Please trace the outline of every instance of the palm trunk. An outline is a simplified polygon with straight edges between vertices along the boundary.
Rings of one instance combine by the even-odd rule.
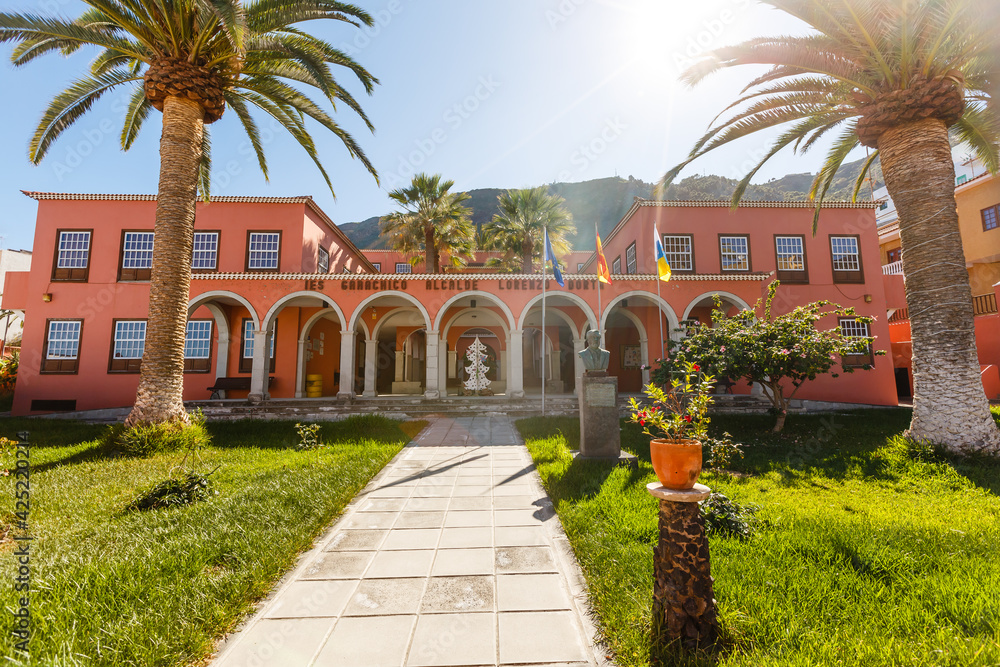
[[[428,225],[425,229],[425,237],[424,241],[425,249],[425,272],[435,274],[439,273],[439,267],[436,248],[435,249],[434,228]]]
[[[533,249],[533,244],[529,242],[524,242],[521,249],[522,255],[522,274],[527,275],[532,273],[533,263],[532,251]]]
[[[1000,453],[1000,431],[993,420],[981,381],[977,352],[971,291],[963,250],[954,195],[955,177],[947,130],[942,120],[931,119],[905,124],[887,131],[878,140],[879,154],[887,188],[898,209],[906,296],[910,317],[913,349],[914,409],[908,437],[939,444],[956,453]]]
[[[165,421],[189,421],[183,403],[183,359],[191,274],[191,262],[199,164],[202,146],[204,110],[197,103],[169,96],[164,103],[160,150],[161,164],[157,204],[146,341],[135,405],[126,421],[126,426]]]

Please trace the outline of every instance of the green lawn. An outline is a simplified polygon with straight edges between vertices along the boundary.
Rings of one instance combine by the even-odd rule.
[[[185,507],[134,513],[121,511],[136,494],[165,478],[181,457],[177,452],[141,458],[111,458],[94,443],[102,428],[67,421],[0,419],[0,436],[12,437],[20,429],[31,431],[31,532],[34,536],[31,658],[33,664],[88,665],[183,665],[202,660],[212,649],[214,640],[233,627],[270,588],[367,482],[401,449],[419,423],[400,424],[377,416],[323,424],[322,439],[331,446],[309,451],[294,450],[297,439],[292,422],[208,423],[215,442],[200,453],[197,468],[206,471],[222,465],[211,477],[219,493],[210,500]],[[12,586],[12,543],[0,543],[3,577],[0,598],[8,624],[15,602]],[[13,476],[0,481],[0,522],[10,525],[13,506]],[[10,633],[4,630],[0,653],[8,657],[14,652]],[[6,454],[0,467],[11,467],[13,458]]]
[[[908,425],[908,410],[881,410],[822,416],[791,416],[783,435],[769,434],[770,416],[718,416],[712,430],[727,430],[746,445],[746,458],[731,465],[731,473],[704,473],[700,481],[742,503],[758,503],[764,526],[753,539],[711,538],[712,567],[725,643],[722,652],[679,661],[650,659],[648,637],[652,590],[652,547],[657,538],[657,505],[644,486],[655,479],[649,460],[648,438],[634,425],[623,425],[623,447],[641,457],[638,473],[594,463],[573,463],[567,447],[578,447],[578,426],[576,418],[526,419],[518,422],[585,574],[604,636],[621,667],[652,664],[777,666],[1000,665],[1000,463],[993,461],[952,461],[910,448],[897,435]]]

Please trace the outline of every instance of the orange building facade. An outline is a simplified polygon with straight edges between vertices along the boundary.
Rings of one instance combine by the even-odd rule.
[[[515,398],[542,391],[574,394],[583,371],[579,356],[587,329],[600,328],[621,392],[637,393],[649,379],[648,367],[693,320],[710,325],[713,296],[719,295],[728,309],[751,308],[775,276],[782,280],[774,307],[779,314],[816,299],[830,299],[875,318],[876,347],[888,347],[887,308],[872,204],[824,204],[818,235],[811,235],[812,205],[792,202],[747,202],[732,212],[727,202],[636,202],[604,240],[605,254],[613,268],[612,285],[597,285],[593,252],[574,252],[563,259],[564,288],[548,276],[543,287],[543,276],[489,273],[484,252],[467,271],[431,275],[396,252],[358,250],[309,197],[219,197],[198,205],[185,356],[185,400],[208,400],[219,378],[241,378],[244,389],[230,389],[226,398],[304,398],[309,376],[325,400],[367,400],[390,394],[434,399],[459,393],[465,376],[464,352],[477,336],[486,345],[492,392]],[[154,196],[27,193],[39,202],[31,271],[7,274],[3,305],[26,311],[21,361],[13,408],[15,415],[128,406],[134,399],[144,342],[155,207]],[[878,405],[897,404],[892,363],[882,356],[871,371],[822,378],[803,387],[796,398]],[[653,255],[654,228],[661,234],[674,273],[669,283],[657,280]],[[853,332],[852,325],[831,321],[821,324]]]

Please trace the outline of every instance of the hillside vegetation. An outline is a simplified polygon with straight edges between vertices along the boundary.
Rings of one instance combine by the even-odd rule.
[[[654,184],[630,177],[611,177],[576,183],[553,183],[549,185],[550,193],[563,197],[576,223],[578,233],[569,240],[573,248],[588,249],[593,247],[595,224],[602,235],[607,235],[633,203],[635,197],[653,198]],[[730,199],[738,180],[714,175],[694,175],[668,187],[664,198],[671,200],[709,200]],[[748,186],[744,199],[762,201],[799,201],[807,199],[808,191],[814,177],[812,173],[788,174],[763,184]],[[378,215],[362,221],[342,224],[341,228],[358,248],[375,249],[388,248],[387,239],[379,238]],[[504,190],[495,188],[469,190],[471,198],[468,203],[472,211],[472,217],[478,231],[495,214],[497,198]],[[827,200],[850,200],[863,160],[843,165],[827,196]],[[872,189],[863,187],[858,199],[868,199]],[[882,187],[880,178],[873,187]]]

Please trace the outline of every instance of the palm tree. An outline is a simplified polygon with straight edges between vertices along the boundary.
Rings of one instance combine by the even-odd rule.
[[[146,345],[135,405],[127,420],[127,425],[188,419],[182,401],[184,344],[190,281],[194,218],[198,189],[207,199],[210,176],[210,143],[207,125],[220,119],[227,106],[233,110],[248,135],[265,178],[269,174],[260,133],[249,109],[255,107],[281,124],[305,150],[333,189],[305,123],[308,117],[335,134],[377,179],[375,170],[353,138],[308,96],[282,79],[318,89],[331,104],[341,101],[373,128],[356,100],[334,80],[330,65],[345,67],[370,95],[377,80],[343,52],[295,27],[296,23],[323,18],[371,26],[373,18],[355,6],[327,0],[83,0],[90,8],[74,21],[22,13],[0,13],[0,42],[16,42],[11,61],[21,66],[46,53],[70,54],[87,45],[101,49],[87,74],[53,99],[30,142],[29,158],[40,163],[55,140],[108,92],[120,87],[133,89],[120,140],[128,151],[153,108],[163,112],[159,178]]]
[[[415,253],[410,261],[415,264],[420,259],[416,253],[423,252],[425,272],[439,274],[442,256],[454,267],[462,267],[473,256],[475,229],[470,218],[471,210],[462,203],[470,199],[469,193],[450,193],[454,180],[441,181],[442,176],[419,173],[413,177],[410,186],[389,192],[389,197],[404,209],[383,218],[380,223],[381,233],[391,236],[392,248],[405,253]]]
[[[490,259],[488,264],[502,271],[532,273],[535,258],[541,261],[544,239],[543,232],[547,229],[550,242],[556,257],[569,253],[567,236],[575,231],[572,215],[563,206],[565,200],[560,196],[549,195],[545,185],[531,189],[509,190],[498,197],[499,212],[483,227],[483,236],[487,239],[488,249],[505,251],[505,257]]]
[[[684,162],[666,174],[660,185],[668,185],[687,163],[715,148],[762,129],[786,126],[760,163],[738,184],[733,196],[734,207],[757,170],[785,145],[804,152],[833,130],[836,136],[809,194],[817,203],[813,226],[815,232],[822,201],[844,159],[860,144],[876,149],[867,160],[855,186],[855,198],[872,164],[878,157],[888,191],[898,208],[907,300],[911,317],[915,390],[909,437],[944,444],[954,452],[1000,452],[1000,436],[981,385],[974,330],[972,299],[958,224],[954,193],[955,179],[948,131],[967,143],[993,174],[997,172],[1000,118],[989,91],[1000,83],[997,23],[984,17],[998,15],[990,0],[762,0],[802,20],[815,30],[810,35],[758,38],[712,52],[682,76],[691,86],[717,70],[744,64],[770,65],[770,69],[751,81],[725,121],[713,123]]]

